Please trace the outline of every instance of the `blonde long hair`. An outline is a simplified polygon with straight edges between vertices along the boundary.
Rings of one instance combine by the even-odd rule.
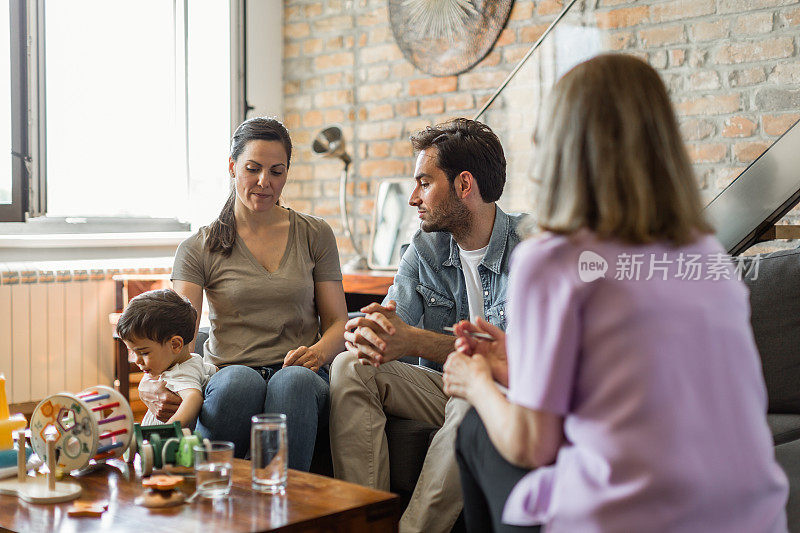
[[[666,241],[678,246],[693,242],[700,234],[714,232],[702,215],[702,207],[689,158],[679,133],[678,125],[664,85],[657,72],[645,62],[631,56],[610,54],[596,57],[573,68],[555,86],[536,132],[538,145],[534,174],[541,184],[535,222],[540,229],[560,234],[571,234],[583,228],[591,230],[601,239],[615,239],[632,244]]]

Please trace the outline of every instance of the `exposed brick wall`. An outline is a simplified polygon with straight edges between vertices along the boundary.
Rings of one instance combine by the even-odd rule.
[[[413,161],[408,135],[424,126],[457,116],[472,117],[560,10],[561,0],[516,0],[507,26],[491,53],[471,70],[458,76],[435,78],[418,70],[405,60],[393,39],[385,0],[286,0],[284,33],[285,119],[297,147],[284,197],[297,209],[326,217],[341,238],[338,216],[338,179],[342,164],[335,160],[311,158],[310,138],[323,124],[342,123],[353,159],[350,204],[356,219],[356,230],[366,248],[377,181],[389,177],[411,177]],[[587,0],[586,6],[574,6],[575,15],[600,32],[604,50],[620,50],[644,57],[663,74],[675,103],[703,195],[710,199],[800,117],[800,0]],[[510,158],[528,144],[528,138],[504,138]],[[510,173],[510,191],[529,191],[523,184],[514,189],[514,182],[526,179],[518,172]],[[348,241],[339,238],[340,251],[345,258],[352,252]]]

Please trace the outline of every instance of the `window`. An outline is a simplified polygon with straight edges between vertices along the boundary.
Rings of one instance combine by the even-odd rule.
[[[8,0],[0,5],[0,71],[11,73],[10,23],[10,3]],[[11,147],[11,83],[8,84],[0,84],[0,101],[3,105],[0,109],[0,146]],[[11,191],[12,187],[11,170],[12,159],[10,150],[5,150],[0,153],[0,204],[6,205],[11,203]]]
[[[166,230],[188,229],[190,215],[193,196],[201,194],[210,180],[203,165],[210,152],[221,161],[220,168],[224,173],[230,122],[230,11],[229,2],[189,2],[185,0],[80,0],[60,1],[4,0],[28,9],[27,41],[32,44],[28,54],[32,59],[27,77],[36,82],[28,100],[39,103],[31,108],[29,139],[40,140],[20,154],[31,158],[29,178],[24,172],[21,183],[31,188],[29,214],[46,214],[47,221],[30,219],[34,224],[0,226],[0,234],[13,226],[41,227],[78,222],[71,231],[137,231],[146,218],[148,228]],[[11,31],[3,42],[25,41],[24,30],[1,18],[2,31]],[[0,204],[8,195],[8,161],[0,158]],[[11,97],[0,91],[0,102],[11,102],[11,109],[23,110]],[[0,49],[4,61],[13,56],[13,50]],[[22,220],[0,213],[0,221]],[[0,142],[8,146],[8,139],[0,134]],[[197,174],[199,190],[190,171]]]
[[[182,17],[175,17],[174,3],[161,0],[137,0],[130,2],[99,0],[72,0],[68,2],[51,1],[45,3],[45,45],[47,215],[70,217],[93,216],[145,216],[163,218],[185,218],[175,211],[176,199],[185,197],[188,185],[185,150],[185,106],[183,36],[177,27]],[[105,23],[86,24],[92,18]]]
[[[10,82],[0,86],[0,146],[6,147],[0,153],[0,220],[22,220],[27,206],[27,192],[26,173],[24,157],[27,152],[27,144],[24,125],[27,91],[27,83],[25,78],[26,60],[24,43],[25,5],[22,0],[0,0],[0,71],[8,73]]]

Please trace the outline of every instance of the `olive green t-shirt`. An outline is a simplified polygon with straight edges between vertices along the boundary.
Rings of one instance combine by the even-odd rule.
[[[287,352],[302,345],[309,346],[319,339],[319,318],[315,303],[314,282],[342,280],[336,241],[329,225],[319,218],[289,210],[290,224],[287,248],[276,271],[270,272],[261,266],[238,235],[230,257],[208,251],[205,245],[209,227],[204,227],[181,243],[176,253],[171,279],[195,283],[204,288],[211,325],[210,335],[204,346],[204,359],[215,365],[241,364],[251,366],[264,366],[282,362]]]

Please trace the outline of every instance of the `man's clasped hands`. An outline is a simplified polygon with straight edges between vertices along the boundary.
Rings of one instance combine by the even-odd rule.
[[[454,350],[449,355],[444,365],[444,393],[470,401],[484,393],[487,387],[496,387],[495,383],[508,387],[508,370],[504,331],[480,317],[474,323],[464,320],[454,325]],[[396,302],[390,301],[385,305],[374,303],[361,309],[365,315],[348,320],[344,334],[346,349],[356,355],[363,364],[377,367],[406,355],[424,352],[424,347],[415,345],[419,342],[414,333],[419,330],[405,323],[396,313]],[[475,338],[471,333],[485,333],[492,337],[492,341]]]

